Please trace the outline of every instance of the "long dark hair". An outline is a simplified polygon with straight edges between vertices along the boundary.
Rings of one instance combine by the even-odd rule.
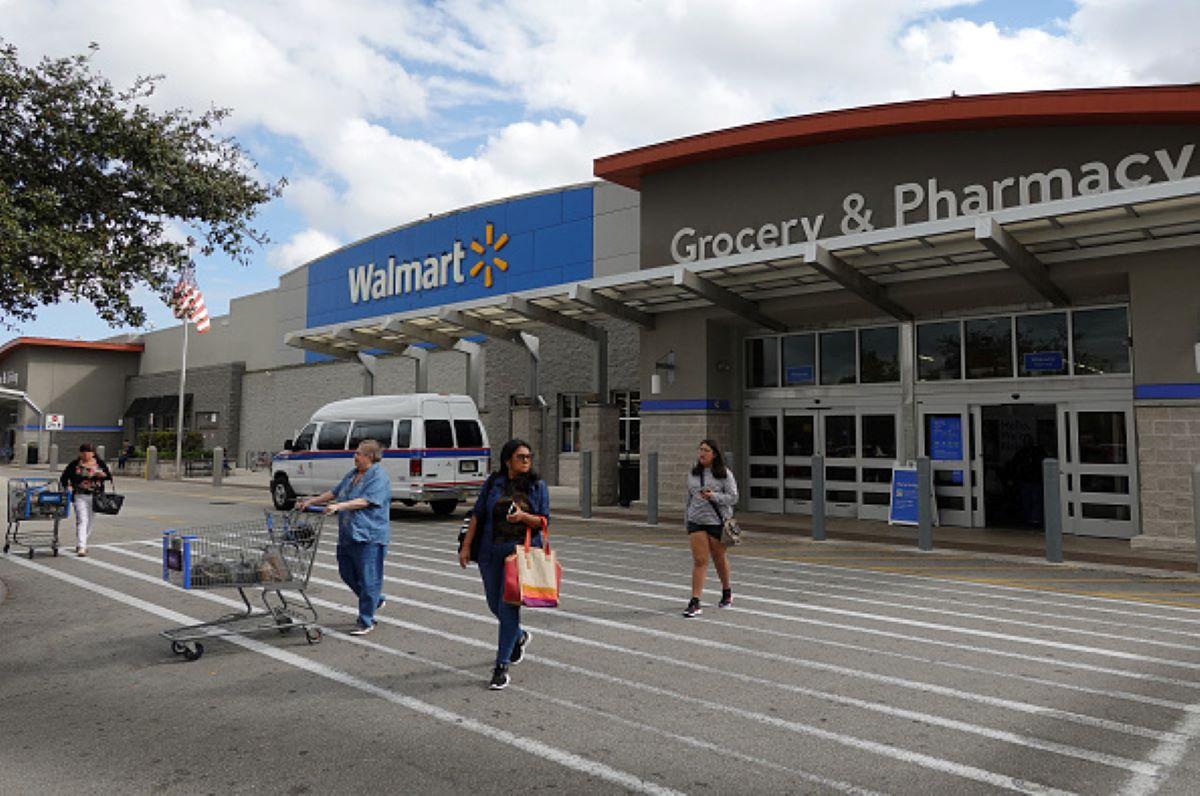
[[[717,443],[711,439],[708,438],[701,440],[701,444],[707,445],[713,451],[713,460],[711,466],[712,473],[715,478],[722,479],[727,478],[728,472],[723,456]],[[697,461],[691,472],[693,475],[700,476],[703,472],[704,467]]]
[[[499,467],[494,475],[507,477],[509,472],[508,465],[513,456],[520,447],[526,447],[532,454],[532,447],[522,439],[514,438],[505,443],[501,450],[499,460]],[[520,489],[527,492],[542,479],[532,466],[529,472],[518,477],[514,482]]]

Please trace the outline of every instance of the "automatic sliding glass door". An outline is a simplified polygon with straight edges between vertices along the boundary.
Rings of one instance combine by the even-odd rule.
[[[782,414],[781,410],[756,410],[748,413],[748,467],[749,483],[745,486],[748,496],[747,505],[749,510],[777,513],[783,513],[783,462],[781,454]]]

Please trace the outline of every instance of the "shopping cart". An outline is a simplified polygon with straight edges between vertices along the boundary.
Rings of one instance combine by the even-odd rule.
[[[58,556],[60,521],[68,516],[70,503],[67,491],[59,491],[57,480],[48,478],[15,478],[8,481],[8,502],[7,523],[3,552],[7,553],[13,544],[25,547],[29,558],[33,558],[35,547],[49,547],[53,555]]]
[[[246,610],[225,615],[213,621],[170,629],[160,634],[170,641],[172,652],[194,662],[204,653],[202,639],[275,631],[285,634],[302,628],[310,645],[321,642],[316,610],[305,592],[318,548],[324,516],[319,510],[264,513],[264,518],[186,530],[164,530],[162,541],[162,579],[185,589],[237,589]],[[259,588],[265,610],[254,610],[245,590]],[[303,603],[288,599],[285,592],[298,594]]]

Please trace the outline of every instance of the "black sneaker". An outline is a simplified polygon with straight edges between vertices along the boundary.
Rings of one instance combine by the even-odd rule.
[[[732,606],[732,593],[731,589],[723,589],[721,599],[718,604],[718,608],[727,608]]]
[[[702,611],[699,599],[693,597],[689,602],[683,613],[684,618],[690,618],[701,615]]]
[[[525,646],[530,642],[531,634],[528,630],[523,630],[521,636],[515,645],[510,657],[510,664],[514,664],[518,663],[523,659]]]
[[[494,669],[489,685],[489,690],[501,690],[507,687],[510,681],[507,665],[497,665]]]

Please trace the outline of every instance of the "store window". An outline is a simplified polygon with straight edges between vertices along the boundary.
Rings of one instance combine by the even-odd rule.
[[[640,393],[636,391],[613,391],[612,396],[613,404],[617,406],[619,411],[619,451],[620,455],[637,456],[640,451]]]
[[[918,325],[917,335],[918,373],[920,380],[929,381],[961,379],[961,334],[959,321],[945,322]]]
[[[747,376],[746,387],[755,388],[775,387],[779,386],[779,338],[775,337],[746,340],[746,347],[747,353],[746,358]]]
[[[770,416],[751,416],[749,424],[749,452],[751,457],[774,457],[778,455],[778,423],[776,417]]]
[[[820,334],[820,370],[821,376],[820,381],[822,385],[855,384],[857,369],[855,345],[855,332],[851,331],[844,331]]]
[[[1024,377],[1057,376],[1067,374],[1068,356],[1067,315],[1063,312],[1016,316],[1017,361],[1018,375]]]
[[[862,458],[895,460],[897,450],[896,417],[892,413],[883,415],[863,415],[861,419],[862,429]]]
[[[581,421],[580,408],[583,402],[583,396],[579,394],[559,394],[560,451],[569,453],[580,451],[580,433]]]
[[[1126,307],[1077,311],[1072,315],[1074,359],[1074,374],[1078,376],[1129,373],[1129,333]]]
[[[814,452],[814,442],[815,436],[814,417],[811,413],[801,415],[784,415],[784,455],[795,457],[811,457]]]
[[[968,379],[1001,378],[1011,378],[1013,374],[1012,357],[1012,316],[968,320],[965,324],[966,336],[966,374]]]
[[[1103,412],[1081,411],[1077,416],[1079,455],[1080,462],[1084,464],[1127,464],[1129,460],[1125,412]]]
[[[825,454],[827,458],[857,458],[856,419],[854,415],[826,415],[825,420]]]
[[[898,382],[900,377],[899,364],[899,327],[885,327],[874,329],[864,329],[859,332],[859,358],[861,379],[861,383],[875,383]]]
[[[783,369],[783,386],[806,385],[816,384],[816,374],[815,335],[811,334],[789,335],[782,339]]]

